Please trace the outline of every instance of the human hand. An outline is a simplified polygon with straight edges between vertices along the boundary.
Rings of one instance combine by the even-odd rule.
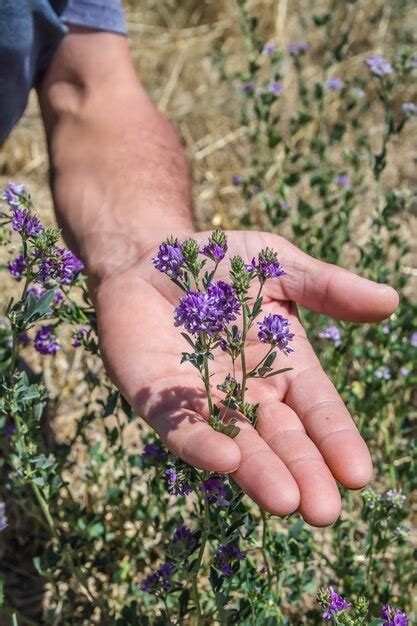
[[[256,430],[243,416],[239,422],[240,431],[235,440],[215,431],[206,423],[207,411],[203,386],[197,372],[189,364],[179,364],[180,354],[187,346],[173,323],[173,311],[181,295],[180,290],[155,270],[151,262],[160,242],[156,242],[134,265],[107,278],[95,289],[102,352],[110,375],[123,394],[145,420],[154,428],[171,451],[188,463],[202,469],[232,474],[233,478],[250,497],[266,510],[276,515],[286,515],[298,509],[307,522],[319,526],[333,523],[340,513],[341,503],[336,481],[351,489],[362,488],[371,479],[372,465],[367,447],[336,390],[319,363],[297,315],[296,303],[338,319],[357,322],[375,322],[388,316],[397,308],[398,296],[391,287],[371,282],[341,268],[318,261],[303,253],[283,238],[263,232],[228,232],[229,255],[239,254],[249,260],[265,247],[275,249],[287,275],[267,282],[264,288],[263,312],[279,313],[290,319],[290,329],[295,335],[292,345],[294,352],[285,359],[285,366],[293,368],[279,376],[248,382],[247,400],[260,403]],[[254,334],[247,347],[248,367],[254,366],[266,351]],[[216,357],[212,369],[214,386],[229,372],[225,363]],[[208,233],[200,233],[195,237],[201,244],[207,240]],[[222,262],[216,276],[222,278]]]

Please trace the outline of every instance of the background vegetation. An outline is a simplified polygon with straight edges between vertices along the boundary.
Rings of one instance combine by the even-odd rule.
[[[402,293],[401,310],[386,324],[362,328],[340,323],[340,342],[319,337],[330,322],[302,312],[312,341],[370,446],[376,466],[373,487],[359,494],[343,493],[344,507],[340,521],[331,529],[313,530],[296,516],[283,520],[267,519],[231,486],[224,486],[233,505],[220,511],[215,502],[209,506],[197,486],[204,476],[188,476],[196,491],[185,499],[167,494],[163,462],[156,467],[142,455],[144,444],[155,441],[106,381],[92,332],[88,349],[71,349],[68,325],[90,317],[89,304],[79,296],[59,313],[64,347],[53,359],[38,356],[29,346],[21,356],[30,380],[45,386],[48,398],[41,416],[32,415],[34,428],[24,436],[29,456],[54,454],[56,464],[41,468],[54,527],[61,538],[52,536],[31,490],[33,480],[18,475],[12,457],[23,453],[3,438],[4,495],[9,525],[0,535],[6,599],[3,622],[14,614],[19,624],[38,623],[41,602],[47,624],[167,624],[171,623],[320,624],[322,611],[315,601],[317,587],[331,584],[354,602],[364,596],[370,604],[364,623],[368,624],[384,602],[396,604],[415,616],[417,608],[413,601],[413,495],[415,488],[416,345],[417,221],[415,140],[417,121],[402,110],[404,102],[416,102],[415,46],[417,9],[412,1],[268,1],[236,4],[217,1],[130,2],[126,6],[133,53],[141,80],[175,125],[187,148],[192,172],[195,216],[199,226],[261,228],[284,234],[310,253],[395,285]],[[47,181],[47,158],[37,103],[32,99],[25,116],[0,153],[0,183],[15,179],[28,185],[43,223],[54,224]],[[200,533],[205,513],[212,532],[204,564],[197,574],[203,618],[197,621],[193,592],[194,556],[180,566],[190,574],[159,595],[140,590],[146,576],[164,563],[174,530],[183,522]],[[233,561],[233,576],[222,578],[214,560],[220,538],[232,537],[249,556]],[[384,54],[396,71],[381,81],[363,63],[374,53]],[[3,272],[0,276],[0,302],[4,311],[11,296],[18,298],[22,288]],[[284,51],[293,42],[310,44],[307,54],[296,56]],[[262,54],[264,42],[274,42],[279,49],[269,55]],[[344,84],[335,89],[328,81],[336,76]],[[279,82],[279,95],[268,88]]]

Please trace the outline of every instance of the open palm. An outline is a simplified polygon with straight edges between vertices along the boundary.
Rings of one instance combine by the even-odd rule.
[[[282,356],[278,366],[293,368],[285,373],[265,380],[249,380],[247,388],[247,401],[260,403],[256,431],[243,417],[239,424],[241,429],[235,440],[215,431],[208,425],[204,387],[195,369],[188,363],[180,364],[180,353],[188,348],[178,329],[173,326],[173,311],[181,294],[179,289],[152,267],[151,258],[157,250],[159,241],[132,267],[110,278],[100,286],[96,297],[102,351],[110,375],[126,398],[157,432],[170,450],[191,465],[207,470],[230,473],[245,492],[266,510],[277,515],[286,515],[298,509],[308,523],[321,526],[331,523],[338,517],[341,505],[336,480],[351,489],[361,488],[371,479],[372,465],[368,450],[344,404],[316,357],[297,315],[295,302],[337,319],[367,322],[378,321],[390,315],[398,305],[398,296],[392,288],[371,282],[341,268],[318,261],[304,254],[283,238],[263,232],[229,232],[229,255],[239,254],[248,261],[267,246],[276,250],[287,276],[267,281],[264,292],[263,313],[280,313],[289,318],[291,331],[296,334],[291,345],[295,351],[288,357]],[[249,368],[259,362],[266,350],[253,334],[249,339],[247,355]],[[228,372],[228,362],[220,353],[211,366],[213,388]],[[199,233],[195,238],[202,243],[207,240],[208,233]]]

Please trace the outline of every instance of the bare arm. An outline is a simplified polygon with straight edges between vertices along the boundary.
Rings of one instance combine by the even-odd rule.
[[[169,122],[153,104],[138,80],[131,59],[126,38],[115,34],[94,32],[83,29],[73,29],[61,45],[39,89],[39,97],[50,153],[52,188],[58,220],[68,242],[86,263],[88,272],[96,282],[133,263],[143,251],[172,232],[183,233],[192,231],[188,172],[183,149]]]

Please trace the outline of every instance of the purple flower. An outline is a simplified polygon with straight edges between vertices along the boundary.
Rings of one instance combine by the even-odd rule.
[[[338,77],[333,77],[329,78],[326,84],[329,89],[334,91],[338,91],[342,90],[344,86],[344,82]]]
[[[284,354],[288,355],[294,349],[289,348],[288,343],[293,340],[294,334],[289,332],[289,320],[278,314],[270,314],[265,317],[263,321],[256,323],[259,327],[258,338],[263,343],[269,343],[278,347]]]
[[[413,347],[417,347],[417,332],[415,332],[411,335],[410,342]]]
[[[241,185],[244,181],[243,177],[242,176],[234,175],[232,178],[232,184],[236,186],[237,186]]]
[[[9,441],[13,435],[17,432],[16,426],[11,417],[9,416],[8,415],[6,423],[3,429],[2,434],[6,441]]]
[[[71,345],[75,348],[79,347],[83,344],[87,337],[88,333],[88,329],[84,327],[80,327],[80,328],[72,332],[72,340]]]
[[[54,325],[51,324],[43,326],[36,332],[34,342],[34,346],[36,350],[40,353],[44,355],[53,355],[57,353],[60,348],[59,342],[54,332]]]
[[[141,590],[146,593],[153,593],[158,590],[159,586],[159,581],[160,577],[158,572],[154,572],[150,574],[143,580],[141,587]]]
[[[211,476],[203,481],[199,486],[199,490],[203,492],[204,496],[208,502],[215,504],[218,507],[224,507],[229,506],[230,502],[227,497],[226,488],[224,477],[215,475],[217,476]]]
[[[168,561],[161,565],[157,571],[147,576],[144,580],[141,586],[141,591],[149,593],[156,593],[162,590],[164,591],[168,591],[172,589],[172,583],[171,579],[176,570],[175,566],[172,562]]]
[[[385,605],[381,607],[380,615],[381,619],[386,620],[383,622],[383,626],[407,626],[409,622],[407,615],[398,608],[389,605]]]
[[[174,312],[175,326],[184,326],[189,333],[197,335],[201,333],[205,332],[212,336],[222,330],[232,321],[236,319],[236,315],[240,310],[240,304],[232,287],[228,284],[222,281],[211,283],[208,287],[206,292],[187,292],[181,299],[178,306]]]
[[[401,107],[404,114],[410,116],[416,116],[417,114],[417,104],[410,102],[406,102]]]
[[[79,273],[84,270],[84,265],[75,255],[72,251],[63,249],[59,249],[61,257],[62,265],[61,270],[61,274],[60,278],[63,285],[67,285],[71,284]]]
[[[75,279],[78,274],[84,269],[84,265],[75,255],[72,251],[55,246],[53,246],[45,255],[40,258],[39,265],[39,276],[42,282],[50,280],[59,280],[64,285],[70,285]]]
[[[401,367],[399,371],[402,376],[405,377],[409,376],[410,372],[410,370],[406,367]]]
[[[168,493],[172,495],[178,495],[183,496],[187,495],[192,492],[192,488],[181,475],[177,473],[176,469],[171,467],[165,470],[165,474],[167,479],[168,487]]]
[[[275,96],[279,96],[282,92],[283,88],[282,83],[278,81],[273,81],[275,82],[270,83],[267,88],[269,93]]]
[[[221,231],[215,231],[212,237],[209,238],[208,244],[201,249],[201,254],[208,257],[217,263],[223,259],[228,248],[225,234]]]
[[[163,273],[167,274],[171,278],[178,279],[182,274],[182,270],[185,262],[180,242],[176,239],[170,238],[159,246],[159,250],[156,256],[151,259],[156,269]]]
[[[26,208],[21,208],[17,207],[13,209],[12,226],[13,230],[29,237],[31,236],[35,237],[43,232],[44,228],[37,216],[31,214],[31,212]]]
[[[340,331],[338,327],[334,325],[331,325],[322,331],[320,331],[318,336],[322,339],[333,341],[336,347],[341,346],[341,335]]]
[[[8,523],[8,522],[6,514],[6,506],[4,502],[0,502],[0,531],[2,531],[7,527]]]
[[[23,184],[9,182],[4,191],[2,196],[4,200],[8,203],[11,208],[15,208],[20,206],[21,202],[28,199],[28,194]]]
[[[268,56],[272,54],[277,50],[277,46],[276,44],[272,42],[269,42],[265,44],[263,48],[262,53],[264,56]]]
[[[56,289],[54,290],[53,303],[56,304],[56,305],[62,303],[64,300],[64,296],[63,292],[59,289]]]
[[[333,621],[334,615],[349,608],[352,604],[344,598],[335,591],[333,587],[328,587],[327,590],[328,598],[328,602],[323,604],[324,611],[322,615],[323,619],[327,621]]]
[[[240,551],[236,543],[233,541],[224,545],[220,545],[216,551],[214,562],[215,567],[226,577],[231,577],[238,568],[239,561],[244,559],[246,556],[245,552]]]
[[[373,55],[367,59],[364,62],[374,76],[383,77],[387,76],[393,72],[393,68],[391,64],[385,59],[381,55],[375,54],[377,55]]]
[[[246,83],[243,87],[243,91],[247,94],[252,94],[254,91],[254,87],[252,83]]]
[[[277,278],[286,274],[278,260],[276,252],[265,247],[258,255],[258,262],[257,264],[254,257],[250,263],[246,265],[246,271],[250,273],[257,272],[259,279],[263,282],[271,278]]]
[[[26,263],[24,258],[22,254],[18,254],[8,265],[9,272],[15,279],[20,281],[26,268]]]
[[[198,543],[197,538],[197,533],[183,525],[180,525],[174,533],[172,538],[172,542],[175,546],[182,554],[183,558],[187,558],[195,549]]]
[[[348,174],[339,174],[335,179],[336,184],[340,186],[340,187],[347,188],[347,189],[351,187],[350,179]]]
[[[141,456],[144,461],[148,461],[152,464],[157,464],[166,461],[167,457],[166,453],[158,444],[152,443],[148,443],[144,445],[144,449]]]
[[[292,43],[288,45],[287,50],[288,53],[293,56],[299,56],[305,53],[310,49],[310,45],[308,43],[304,42],[305,43],[296,44],[298,43]]]

